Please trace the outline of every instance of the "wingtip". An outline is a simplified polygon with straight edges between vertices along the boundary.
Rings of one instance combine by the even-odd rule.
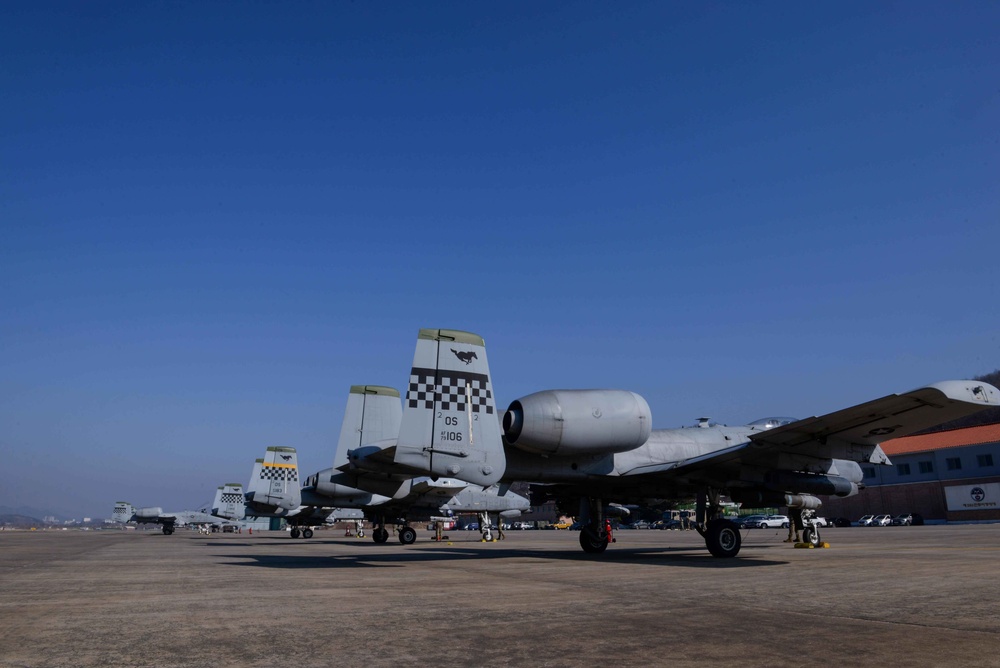
[[[931,384],[925,387],[937,390],[948,399],[981,405],[985,407],[994,406],[1000,406],[1000,390],[987,382],[975,380],[949,380]]]

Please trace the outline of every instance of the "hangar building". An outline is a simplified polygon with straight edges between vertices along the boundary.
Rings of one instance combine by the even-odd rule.
[[[915,513],[930,521],[1000,521],[1000,423],[899,438],[880,444],[892,463],[891,466],[862,465],[865,489],[855,496],[846,498],[825,497],[822,512],[826,517],[845,517],[855,521],[864,515]]]

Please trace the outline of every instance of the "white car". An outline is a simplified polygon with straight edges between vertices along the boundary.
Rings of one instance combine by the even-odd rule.
[[[891,515],[886,514],[875,516],[875,518],[872,521],[871,526],[887,526],[891,525],[892,519]]]
[[[741,519],[740,523],[743,528],[788,528],[790,523],[789,519],[785,516],[781,515],[749,515]]]
[[[858,522],[858,526],[873,526],[873,522],[876,516],[873,515],[864,515]]]
[[[760,522],[760,528],[788,528],[790,525],[790,521],[788,517],[783,515],[768,515]]]

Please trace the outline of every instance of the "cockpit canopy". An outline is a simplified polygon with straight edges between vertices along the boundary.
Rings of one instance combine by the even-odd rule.
[[[749,423],[748,426],[753,427],[759,430],[764,430],[771,429],[789,424],[798,421],[798,418],[784,417],[769,417],[765,418],[762,418]]]

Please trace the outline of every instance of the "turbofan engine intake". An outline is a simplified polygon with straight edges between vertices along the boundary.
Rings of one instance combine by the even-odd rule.
[[[629,391],[613,390],[549,390],[535,393],[512,402],[502,421],[506,439],[509,444],[529,452],[548,455],[597,455],[629,451],[638,447],[648,440],[651,429],[651,414],[647,402],[639,395]]]

